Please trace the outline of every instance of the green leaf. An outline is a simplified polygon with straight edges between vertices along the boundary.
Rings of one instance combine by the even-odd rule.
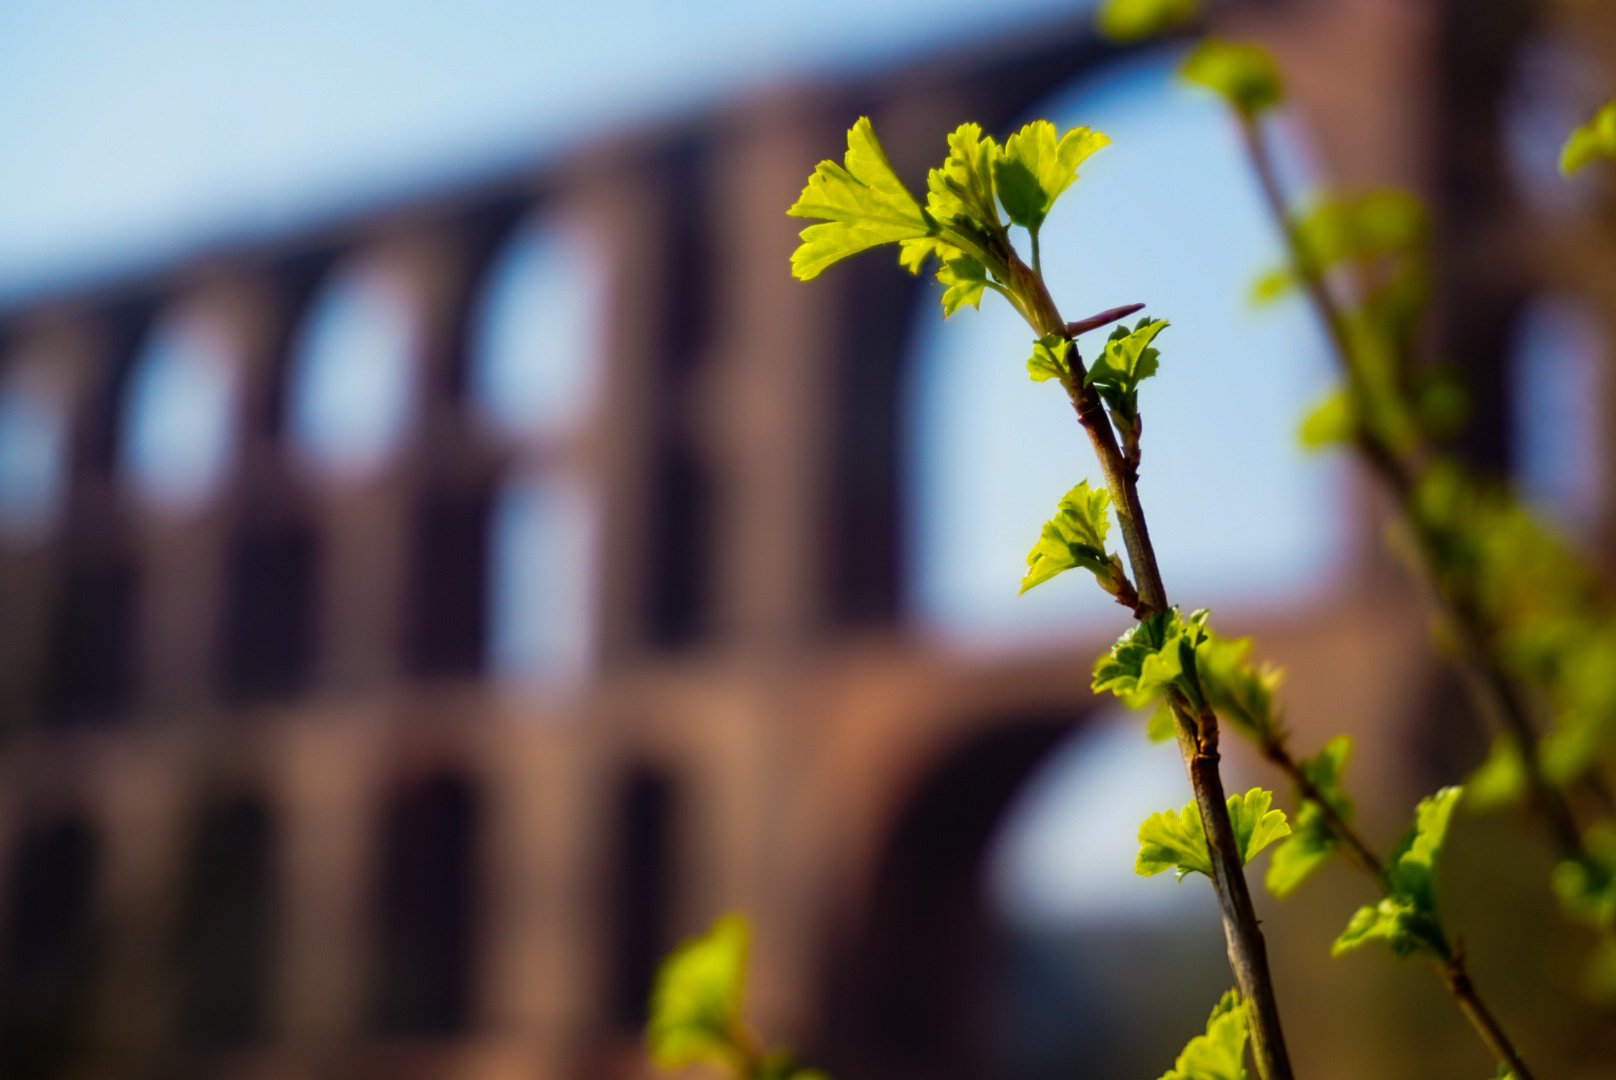
[[[1201,609],[1185,620],[1176,609],[1156,613],[1136,624],[1123,634],[1108,652],[1096,660],[1092,689],[1098,693],[1109,691],[1138,709],[1154,701],[1171,685],[1177,685],[1194,704],[1203,700],[1200,684],[1195,675],[1195,649],[1209,634],[1206,624],[1209,613]]]
[[[1167,320],[1154,320],[1147,317],[1140,319],[1133,331],[1121,325],[1112,332],[1103,351],[1089,369],[1085,383],[1096,387],[1120,426],[1130,431],[1136,429],[1138,416],[1137,393],[1139,384],[1158,371],[1159,351],[1150,344],[1169,324]]]
[[[979,124],[965,123],[948,136],[949,155],[942,166],[929,171],[927,209],[940,222],[952,225],[970,235],[979,233],[983,228],[1000,225],[993,187],[994,165],[1003,151],[991,136],[985,136]]]
[[[1353,438],[1357,430],[1357,419],[1350,395],[1346,391],[1338,389],[1313,408],[1304,419],[1300,432],[1300,441],[1307,449],[1317,449],[1346,442]]]
[[[1414,822],[1389,858],[1384,879],[1391,894],[1376,905],[1360,908],[1331,949],[1336,957],[1371,940],[1384,939],[1395,955],[1407,956],[1419,950],[1445,960],[1450,949],[1436,912],[1436,865],[1454,809],[1463,796],[1463,788],[1451,785],[1421,800],[1416,809]]]
[[[1585,858],[1566,860],[1556,866],[1552,876],[1553,887],[1567,913],[1591,926],[1607,929],[1616,929],[1616,827],[1608,822],[1601,822],[1588,829],[1584,836]]]
[[[1106,538],[1109,526],[1106,511],[1111,496],[1106,488],[1091,489],[1086,479],[1060,499],[1055,516],[1043,526],[1041,538],[1027,556],[1028,570],[1020,585],[1020,594],[1068,569],[1081,568],[1090,570],[1107,590],[1112,592],[1116,576],[1123,572],[1119,560],[1106,550]]]
[[[1183,77],[1213,90],[1244,115],[1251,118],[1280,102],[1283,95],[1283,85],[1277,66],[1265,50],[1255,44],[1237,44],[1209,37],[1191,52],[1181,71]]]
[[[1283,671],[1268,664],[1258,669],[1247,661],[1252,645],[1250,638],[1223,639],[1209,633],[1196,647],[1195,663],[1197,675],[1207,702],[1220,714],[1250,737],[1260,742],[1277,731],[1279,724],[1274,712],[1273,695],[1283,678]]]
[[[1035,342],[1033,355],[1028,361],[1027,366],[1030,378],[1037,383],[1057,378],[1064,382],[1070,373],[1068,356],[1072,347],[1072,341],[1058,335],[1049,335]]]
[[[1132,42],[1161,34],[1185,24],[1200,13],[1200,0],[1109,0],[1098,12],[1098,26],[1105,37],[1118,42]]]
[[[1157,706],[1147,723],[1146,736],[1153,742],[1162,742],[1176,737],[1176,723],[1171,705],[1164,699]]]
[[[974,258],[963,254],[945,262],[936,274],[937,280],[946,286],[942,299],[945,318],[949,317],[965,304],[979,308],[984,291],[988,284],[987,270],[983,264]]]
[[[732,913],[719,918],[705,936],[686,941],[664,960],[655,979],[646,1036],[650,1056],[660,1068],[675,1069],[701,1060],[732,1066],[740,1052],[735,1042],[740,1023],[749,930],[745,920]]]
[[[934,236],[908,239],[900,241],[899,264],[916,276],[920,273],[929,257],[936,256],[941,264],[945,264],[950,260],[964,256],[962,251],[942,238]]]
[[[1404,958],[1423,946],[1422,924],[1426,921],[1408,900],[1389,896],[1377,904],[1363,906],[1353,915],[1344,931],[1332,944],[1331,955],[1336,958],[1373,940],[1385,940],[1394,955]]]
[[[1073,128],[1057,140],[1056,127],[1047,120],[1036,120],[1008,138],[1001,154],[994,163],[993,174],[999,200],[1011,222],[1036,234],[1056,200],[1078,177],[1077,167],[1096,151],[1110,143],[1109,136],[1086,127]]]
[[[1154,814],[1141,825],[1138,836],[1141,846],[1136,862],[1136,874],[1151,876],[1172,868],[1180,880],[1189,872],[1198,872],[1212,877],[1209,850],[1198,806],[1192,802],[1179,811],[1170,810]],[[1259,788],[1253,788],[1244,795],[1229,796],[1227,803],[1236,844],[1243,865],[1247,864],[1267,846],[1289,834],[1290,830],[1282,810],[1271,809],[1272,793]]]
[[[1245,1051],[1249,1034],[1247,1005],[1233,989],[1226,992],[1209,1017],[1204,1034],[1193,1037],[1175,1061],[1174,1068],[1162,1076],[1161,1080],[1246,1080]]]
[[[1339,841],[1318,805],[1298,794],[1298,806],[1294,819],[1292,833],[1273,851],[1265,881],[1267,888],[1280,898],[1288,897],[1320,866],[1331,858],[1339,848]],[[1349,736],[1339,736],[1330,741],[1316,756],[1298,761],[1298,766],[1333,810],[1345,821],[1351,821],[1353,806],[1340,784],[1340,777],[1351,752],[1352,742]]]
[[[810,280],[836,261],[881,244],[923,238],[936,233],[935,226],[897,176],[874,133],[869,118],[861,117],[848,132],[848,148],[843,166],[828,160],[820,163],[796,203],[786,212],[791,216],[820,219],[824,222],[802,230],[801,242],[792,257],[793,275],[802,280]]]
[[[1527,791],[1528,774],[1515,740],[1508,735],[1500,734],[1494,738],[1486,760],[1465,780],[1466,806],[1480,812],[1517,804]]]
[[[1597,158],[1616,159],[1616,101],[1612,101],[1599,110],[1593,119],[1573,131],[1563,147],[1560,162],[1561,173],[1569,177]]]

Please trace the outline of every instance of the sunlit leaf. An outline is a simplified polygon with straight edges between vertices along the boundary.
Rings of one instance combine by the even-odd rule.
[[[882,244],[922,238],[935,233],[934,224],[897,176],[874,133],[869,118],[861,117],[848,132],[848,147],[843,166],[829,160],[820,162],[797,201],[786,212],[792,216],[820,219],[824,222],[802,230],[801,243],[792,256],[793,274],[801,280],[810,280],[838,260]]]
[[[1340,842],[1319,806],[1299,793],[1292,833],[1274,850],[1265,879],[1268,889],[1281,898],[1289,896],[1320,866],[1329,860],[1339,849]],[[1298,766],[1328,804],[1343,821],[1351,821],[1353,806],[1340,784],[1340,777],[1353,746],[1349,736],[1338,736],[1330,741],[1316,756],[1298,761]]]
[[[1616,100],[1606,105],[1587,123],[1575,129],[1564,144],[1560,160],[1560,169],[1564,175],[1571,176],[1596,159],[1616,159]]]
[[[1173,1069],[1163,1075],[1161,1080],[1246,1080],[1245,1051],[1248,1038],[1248,1006],[1233,989],[1226,992],[1209,1017],[1204,1034],[1193,1037],[1175,1061]]]
[[[1140,383],[1157,372],[1159,364],[1159,351],[1151,346],[1153,341],[1169,324],[1167,320],[1151,319],[1141,318],[1133,330],[1120,325],[1111,334],[1102,353],[1091,364],[1084,382],[1096,388],[1120,427],[1130,431],[1136,426],[1138,415],[1138,388]]]
[[[1300,430],[1300,440],[1304,447],[1316,449],[1349,441],[1357,431],[1356,414],[1350,397],[1344,390],[1336,390],[1306,414]]]
[[[1208,846],[1198,805],[1192,802],[1179,811],[1168,810],[1154,814],[1141,825],[1138,836],[1141,846],[1136,861],[1136,873],[1150,877],[1170,869],[1181,879],[1192,871],[1213,877]],[[1227,803],[1237,850],[1244,866],[1266,847],[1289,834],[1290,828],[1282,810],[1271,808],[1273,793],[1254,787],[1244,795],[1229,796]]]
[[[1033,355],[1029,359],[1027,365],[1029,376],[1033,381],[1042,382],[1052,379],[1064,380],[1070,375],[1069,357],[1072,346],[1072,341],[1057,335],[1049,335],[1035,343]]]
[[[1103,35],[1117,42],[1132,42],[1167,32],[1191,21],[1200,11],[1200,0],[1109,0],[1099,10],[1097,18],[1098,25]]]
[[[1007,139],[1001,155],[995,161],[993,171],[998,198],[1011,222],[1037,232],[1057,198],[1077,179],[1079,165],[1096,151],[1110,143],[1108,136],[1085,127],[1073,128],[1057,139],[1056,127],[1047,120],[1038,120],[1028,124]]]
[[[1449,948],[1437,914],[1436,891],[1437,862],[1452,815],[1463,794],[1463,789],[1453,785],[1421,800],[1416,809],[1415,821],[1388,859],[1384,880],[1391,894],[1376,905],[1361,907],[1332,947],[1332,955],[1339,955],[1372,940],[1384,939],[1395,955],[1406,956],[1418,950],[1445,959]]]
[[[965,254],[946,261],[937,272],[937,279],[946,286],[942,301],[945,318],[955,313],[961,306],[968,305],[979,308],[983,294],[988,284],[987,270],[978,260]]]
[[[686,941],[664,960],[655,979],[646,1036],[650,1056],[658,1066],[671,1069],[702,1061],[731,1065],[737,1058],[736,1036],[740,1023],[749,932],[745,920],[732,914],[721,917],[704,936]]]
[[[1201,703],[1202,697],[1200,685],[1194,674],[1194,649],[1209,636],[1206,623],[1210,613],[1203,610],[1193,613],[1187,620],[1175,609],[1156,613],[1137,623],[1122,635],[1111,649],[1096,660],[1092,687],[1095,692],[1110,692],[1137,708],[1153,703],[1170,685],[1177,685],[1193,703]]]
[[[1283,83],[1277,66],[1265,50],[1255,44],[1237,44],[1209,37],[1194,49],[1184,63],[1181,73],[1186,79],[1212,89],[1244,115],[1252,117],[1278,104],[1283,97]]]
[[[1106,511],[1111,496],[1106,488],[1091,489],[1086,479],[1060,499],[1055,516],[1043,526],[1040,539],[1027,556],[1028,569],[1020,587],[1021,594],[1068,569],[1081,568],[1090,570],[1107,589],[1122,570],[1117,557],[1106,550],[1106,538],[1109,526]]]

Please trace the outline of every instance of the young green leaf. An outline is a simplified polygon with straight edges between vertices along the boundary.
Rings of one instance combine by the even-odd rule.
[[[1570,177],[1592,161],[1599,158],[1616,159],[1616,101],[1612,101],[1599,110],[1593,119],[1573,131],[1563,146],[1560,162],[1561,174]]]
[[[1311,410],[1305,417],[1300,430],[1300,441],[1306,449],[1317,449],[1346,442],[1352,438],[1357,429],[1357,419],[1350,395],[1345,390],[1336,390]]]
[[[972,236],[1001,226],[994,195],[994,168],[1003,151],[991,136],[985,136],[979,124],[965,123],[948,136],[949,155],[942,166],[929,171],[927,210],[940,222]]]
[[[1170,810],[1154,814],[1141,825],[1138,836],[1141,846],[1136,862],[1136,874],[1151,876],[1172,868],[1180,880],[1189,872],[1198,872],[1212,877],[1210,856],[1199,808],[1193,801],[1180,811]],[[1229,796],[1227,803],[1237,847],[1243,866],[1268,846],[1290,833],[1283,811],[1271,808],[1273,793],[1254,787],[1244,795]]]
[[[1528,779],[1526,767],[1514,738],[1501,733],[1493,740],[1486,760],[1465,780],[1466,807],[1481,812],[1517,804],[1527,791]]]
[[[1106,488],[1092,489],[1085,479],[1060,499],[1055,516],[1043,526],[1041,538],[1027,556],[1028,570],[1020,585],[1020,594],[1066,570],[1080,567],[1093,573],[1102,586],[1113,593],[1123,572],[1119,559],[1106,550],[1106,538],[1109,526],[1106,510],[1111,499]]]
[[[1268,889],[1280,898],[1288,897],[1320,866],[1339,850],[1339,841],[1318,805],[1299,795],[1292,833],[1273,851],[1265,881]],[[1343,822],[1351,820],[1353,804],[1340,786],[1340,778],[1352,748],[1350,736],[1339,736],[1332,740],[1314,757],[1301,760],[1297,765]]]
[[[1338,956],[1371,940],[1384,939],[1395,955],[1404,956],[1422,950],[1439,959],[1447,959],[1450,950],[1438,917],[1436,901],[1436,865],[1452,815],[1464,792],[1461,787],[1451,786],[1421,800],[1416,810],[1415,821],[1389,858],[1384,880],[1391,894],[1376,905],[1361,907],[1332,947],[1332,955]]]
[[[1085,127],[1073,128],[1057,140],[1055,125],[1046,120],[1035,120],[1008,138],[1001,153],[993,163],[993,175],[998,198],[1011,222],[1037,233],[1055,201],[1077,178],[1079,165],[1095,152],[1111,142],[1108,136]]]
[[[1283,85],[1277,66],[1267,52],[1257,45],[1232,43],[1214,38],[1207,38],[1189,55],[1181,71],[1183,78],[1212,89],[1246,117],[1253,117],[1279,103],[1283,95]]]
[[[1147,723],[1146,736],[1153,742],[1161,742],[1174,738],[1176,734],[1176,723],[1170,703],[1164,699],[1157,706]]]
[[[1177,685],[1194,704],[1203,701],[1200,684],[1195,675],[1194,649],[1209,635],[1206,623],[1210,613],[1201,609],[1186,619],[1175,609],[1151,615],[1126,631],[1108,652],[1096,660],[1092,689],[1097,693],[1109,691],[1135,708],[1141,708],[1157,699],[1169,685]]]
[[[1029,376],[1034,382],[1043,382],[1053,378],[1064,382],[1069,376],[1070,371],[1068,358],[1072,347],[1072,341],[1057,335],[1049,335],[1035,342],[1033,355],[1029,359],[1027,365]]]
[[[704,936],[686,941],[664,960],[655,979],[646,1036],[650,1056],[660,1068],[675,1069],[702,1060],[729,1066],[735,1064],[740,1050],[737,1043],[740,1022],[749,931],[745,920],[732,914],[721,917]]]
[[[1283,678],[1282,670],[1267,664],[1258,669],[1247,661],[1252,645],[1250,638],[1230,639],[1219,638],[1209,633],[1196,647],[1196,672],[1207,702],[1220,714],[1250,737],[1260,742],[1273,736],[1279,728],[1279,721],[1274,711],[1273,695]]]
[[[937,280],[946,286],[942,299],[945,318],[949,317],[966,303],[979,309],[983,294],[988,285],[987,271],[981,262],[970,256],[962,254],[946,261],[937,272]]]
[[[1584,835],[1585,856],[1580,859],[1565,860],[1555,867],[1552,878],[1553,887],[1567,913],[1591,926],[1607,929],[1616,929],[1616,826],[1607,821],[1593,825]]]
[[[1155,374],[1158,369],[1159,351],[1150,345],[1169,324],[1166,320],[1154,320],[1147,317],[1140,319],[1133,331],[1121,325],[1113,331],[1101,355],[1096,358],[1089,369],[1085,382],[1095,387],[1106,404],[1119,428],[1125,432],[1138,432],[1138,386],[1145,379]]]
[[[841,259],[881,244],[921,238],[936,234],[934,223],[900,181],[885,154],[867,117],[861,117],[848,132],[848,148],[843,166],[829,160],[820,162],[800,197],[786,212],[791,216],[822,219],[823,223],[807,227],[800,235],[802,242],[792,256],[793,275],[807,281]]]
[[[1108,0],[1098,12],[1098,25],[1102,34],[1113,41],[1132,42],[1161,34],[1186,24],[1200,13],[1200,0]]]
[[[1249,1034],[1247,1005],[1233,989],[1226,992],[1210,1014],[1204,1034],[1193,1037],[1176,1060],[1174,1068],[1162,1076],[1160,1080],[1246,1080],[1245,1051]]]

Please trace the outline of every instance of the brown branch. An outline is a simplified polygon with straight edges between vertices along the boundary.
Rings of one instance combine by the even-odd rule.
[[[1568,804],[1544,774],[1538,752],[1538,735],[1523,702],[1487,646],[1480,614],[1442,589],[1437,580],[1433,539],[1413,504],[1415,481],[1410,469],[1392,447],[1361,426],[1354,441],[1362,457],[1391,493],[1415,537],[1433,597],[1459,633],[1463,659],[1458,665],[1468,695],[1480,714],[1491,717],[1511,737],[1525,764],[1535,801],[1548,823],[1555,843],[1565,858],[1586,858],[1583,842]],[[1334,345],[1339,364],[1351,382],[1357,378],[1345,316],[1331,294],[1322,269],[1314,263],[1289,212],[1257,120],[1249,116],[1239,116],[1244,143],[1273,218],[1283,234],[1292,263],[1310,301]],[[1516,1080],[1533,1080],[1532,1074],[1499,1023],[1477,993],[1465,967],[1463,944],[1459,941],[1437,967],[1459,1007],[1490,1051],[1514,1073]],[[1264,744],[1264,754],[1286,772],[1303,796],[1313,802],[1356,866],[1371,874],[1383,894],[1389,892],[1384,865],[1333,808],[1277,740]]]
[[[1354,440],[1359,453],[1396,500],[1401,513],[1415,537],[1435,602],[1443,610],[1459,636],[1462,656],[1458,666],[1468,696],[1479,713],[1491,719],[1512,740],[1524,764],[1534,800],[1563,858],[1586,859],[1586,853],[1575,819],[1563,795],[1545,774],[1539,757],[1539,735],[1517,690],[1492,656],[1480,613],[1436,584],[1434,538],[1413,505],[1416,479],[1403,458],[1372,432],[1361,427]],[[1354,383],[1357,378],[1346,318],[1330,292],[1322,270],[1313,261],[1288,210],[1271,157],[1256,119],[1239,117],[1244,144],[1271,213],[1282,232],[1291,259],[1304,290],[1329,335],[1344,373]]]
[[[1177,690],[1169,690],[1177,737],[1204,825],[1229,958],[1239,992],[1249,1004],[1253,1054],[1261,1080],[1292,1080],[1293,1075],[1285,1044],[1264,938],[1253,906],[1218,769],[1218,725],[1212,713],[1199,716]],[[1150,538],[1133,471],[1122,453],[1098,395],[1085,384],[1086,370],[1074,344],[1069,356],[1070,370],[1062,382],[1096,453],[1111,494],[1139,596],[1139,618],[1170,608]],[[1014,288],[1027,299],[1034,330],[1041,335],[1072,336],[1040,277],[1016,257],[1011,266]]]

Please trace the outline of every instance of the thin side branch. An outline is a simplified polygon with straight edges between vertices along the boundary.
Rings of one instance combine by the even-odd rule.
[[[1413,508],[1415,476],[1401,457],[1371,432],[1360,430],[1354,443],[1376,476],[1393,493],[1404,519],[1415,536],[1433,596],[1458,634],[1462,655],[1459,665],[1466,691],[1479,714],[1490,719],[1511,739],[1526,769],[1533,800],[1547,824],[1557,850],[1563,858],[1585,860],[1587,855],[1578,826],[1563,793],[1549,780],[1540,763],[1539,734],[1519,693],[1491,654],[1480,613],[1435,585],[1432,537]],[[1321,272],[1304,246],[1280,188],[1273,163],[1257,121],[1248,117],[1240,118],[1244,144],[1272,215],[1284,237],[1288,252],[1304,290],[1332,341],[1340,366],[1350,381],[1357,379],[1346,319]]]

